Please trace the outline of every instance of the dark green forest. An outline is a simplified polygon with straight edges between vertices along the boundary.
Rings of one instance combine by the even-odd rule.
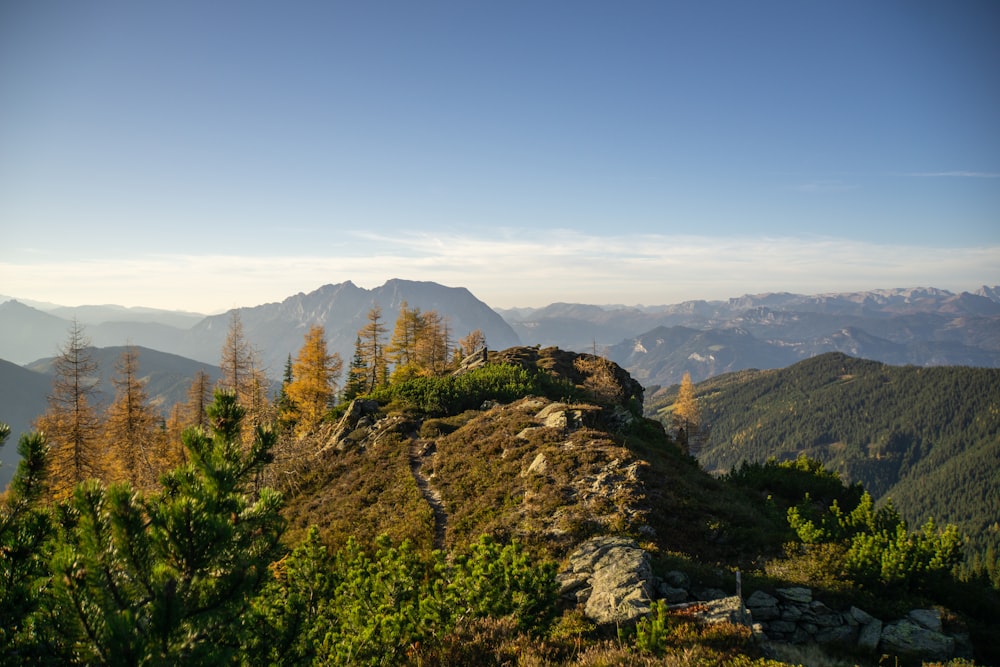
[[[708,471],[725,472],[744,462],[793,459],[803,455],[821,461],[849,482],[859,482],[879,501],[889,500],[911,524],[920,524],[931,518],[941,523],[955,523],[966,537],[972,559],[994,557],[1000,546],[1000,390],[1000,368],[892,366],[831,352],[779,370],[737,372],[709,379],[695,386],[705,432],[697,456]],[[666,419],[676,396],[677,386],[653,395],[647,408]]]

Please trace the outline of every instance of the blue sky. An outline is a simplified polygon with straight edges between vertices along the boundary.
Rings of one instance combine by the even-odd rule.
[[[672,2],[84,2],[42,0],[0,3],[0,294],[65,304],[112,303],[210,311],[271,301],[345,279],[371,288],[394,276],[465,286],[493,307],[541,305],[556,301],[660,304],[778,290],[807,293],[931,285],[960,291],[1000,283],[1000,6],[993,2],[827,2],[795,0]]]

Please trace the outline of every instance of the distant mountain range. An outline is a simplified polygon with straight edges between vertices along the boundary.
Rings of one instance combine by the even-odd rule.
[[[975,293],[956,293],[934,288],[894,289],[806,296],[788,293],[749,295],[724,301],[694,301],[659,307],[599,307],[590,305],[554,304],[541,309],[520,309],[501,311],[524,342],[602,353],[631,372],[645,386],[676,384],[687,371],[697,381],[722,373],[751,368],[778,368],[831,350],[893,364],[1000,367],[1000,287],[983,287]]]
[[[237,309],[248,341],[260,352],[267,373],[277,379],[289,354],[296,354],[309,325],[324,325],[330,348],[347,361],[352,357],[355,338],[372,306],[379,305],[390,331],[402,302],[423,310],[436,310],[448,319],[454,340],[481,328],[493,350],[526,343],[604,354],[624,367],[647,386],[674,384],[688,371],[697,380],[745,368],[777,368],[832,350],[893,364],[1000,366],[1000,285],[957,294],[936,288],[893,289],[805,296],[788,293],[748,295],[723,301],[692,301],[666,306],[634,307],[557,303],[538,309],[493,310],[465,289],[396,279],[369,291],[348,281],[288,297],[281,302]],[[64,339],[72,317],[86,325],[86,333],[97,348],[132,344],[216,364],[234,311],[205,317],[192,313],[112,306],[61,307],[50,304],[27,305],[11,299],[0,304],[0,358],[22,365],[54,354]]]
[[[330,351],[339,353],[347,364],[353,355],[357,332],[365,324],[368,311],[376,305],[382,308],[384,320],[390,333],[403,301],[422,311],[435,310],[448,320],[453,339],[457,340],[475,329],[482,330],[491,348],[500,349],[519,344],[518,337],[503,318],[464,288],[445,287],[436,283],[393,279],[372,290],[357,287],[350,281],[291,296],[280,302],[236,309],[242,322],[245,337],[260,353],[264,366],[272,378],[279,378],[288,355],[297,353],[310,326],[317,324],[324,326]],[[233,312],[209,316],[136,308],[128,309],[112,306],[88,306],[73,308],[49,306],[47,312],[12,299],[0,304],[0,358],[20,364],[55,355],[65,339],[70,320],[74,317],[85,325],[85,333],[95,347],[117,346],[131,344],[175,354],[206,363],[218,363]]]
[[[358,331],[366,324],[368,313],[374,305],[380,307],[387,331],[390,337],[403,302],[424,312],[434,310],[448,321],[452,340],[456,341],[478,328],[485,334],[488,345],[495,350],[519,344],[518,337],[503,318],[464,288],[448,287],[435,283],[394,279],[372,290],[361,288],[350,282],[324,286],[308,294],[299,293],[280,302],[238,309],[247,340],[260,351],[265,366],[275,378],[279,377],[289,354],[294,356],[302,346],[304,337],[310,326],[318,324],[325,328],[329,350],[340,354],[346,366],[352,358]],[[206,318],[186,332],[187,347],[177,352],[195,359],[218,359],[230,325],[231,312]]]

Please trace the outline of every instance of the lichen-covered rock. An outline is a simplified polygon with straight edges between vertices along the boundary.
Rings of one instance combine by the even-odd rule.
[[[545,475],[547,468],[547,460],[544,453],[540,452],[536,456],[532,462],[526,470],[521,475],[525,477],[532,475]]]
[[[619,623],[632,621],[650,612],[653,594],[653,578],[649,554],[630,539],[616,536],[604,536],[591,539],[581,545],[569,558],[569,566],[561,581],[576,583],[578,591],[586,593],[584,605],[584,611],[587,617],[598,623]],[[580,586],[581,579],[587,580],[584,588]]]
[[[852,619],[860,625],[866,625],[876,619],[863,610],[853,605],[849,610],[849,614]]]
[[[908,619],[904,619],[884,626],[881,635],[880,650],[886,653],[904,656],[912,656],[926,659],[942,661],[947,660],[953,655],[955,647],[955,641],[953,637],[926,628]]]
[[[326,447],[335,447],[339,449],[343,449],[350,433],[360,426],[363,419],[378,412],[378,402],[364,399],[354,399],[351,403],[328,439]]]

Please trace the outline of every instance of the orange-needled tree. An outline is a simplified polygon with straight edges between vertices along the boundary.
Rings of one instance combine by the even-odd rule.
[[[92,357],[89,339],[85,336],[83,325],[73,319],[67,339],[54,363],[55,377],[51,393],[48,398],[48,409],[36,421],[35,428],[44,433],[50,449],[50,491],[54,499],[60,500],[69,496],[77,483],[92,478],[99,478],[102,473],[102,455],[99,449],[101,422],[93,403],[97,380],[97,364]]]
[[[313,431],[333,404],[337,393],[338,381],[343,368],[343,361],[338,353],[328,351],[323,327],[317,325],[310,328],[304,339],[304,343],[292,365],[292,379],[284,389],[292,404],[296,425],[296,433],[301,436]]]

